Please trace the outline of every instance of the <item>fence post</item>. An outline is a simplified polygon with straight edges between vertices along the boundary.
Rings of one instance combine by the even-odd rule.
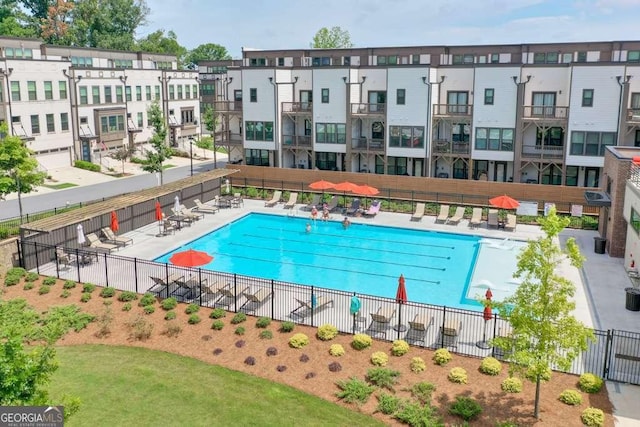
[[[57,250],[55,250],[54,251],[54,258],[56,265],[56,274],[57,278],[60,278],[60,274],[59,263],[58,254]],[[55,248],[57,249],[57,247],[53,247]]]
[[[311,296],[310,300],[311,310],[311,326],[314,326],[314,318],[315,306],[314,302],[316,301],[314,286],[311,286]]]
[[[613,330],[607,330],[607,333],[605,346],[603,366],[603,371],[602,376],[604,379],[608,379],[609,367],[611,359],[611,352],[613,336]]]
[[[494,313],[493,315],[494,325],[493,330],[493,334],[492,339],[494,339],[496,338],[497,330],[497,313]],[[495,357],[495,347],[493,346],[491,346],[491,356],[494,357]]]
[[[444,346],[444,333],[446,321],[446,306],[443,306],[443,322],[440,329],[440,348],[443,348]]]
[[[202,306],[202,268],[198,268],[198,278],[199,298],[199,305]],[[191,291],[190,289],[189,294]]]
[[[238,298],[237,293],[237,275],[235,272],[233,277],[234,285],[234,312],[237,313],[238,311],[237,302]]]
[[[105,279],[106,287],[109,287],[109,271],[107,263],[108,261],[107,253],[104,254],[105,270]]]
[[[80,259],[79,250],[77,247],[75,250],[76,263],[78,267],[77,270],[78,275],[78,279],[77,282],[80,283],[81,283],[80,270],[80,266],[81,264]]]
[[[38,248],[38,243],[35,243],[35,249],[36,267],[37,273],[40,274],[40,269],[39,271],[40,264],[39,266]]]
[[[274,283],[274,279],[271,279],[271,319],[274,320],[275,306],[275,300],[274,287],[275,289]]]
[[[138,283],[137,264],[137,258],[134,258],[134,284],[136,293],[138,293]]]

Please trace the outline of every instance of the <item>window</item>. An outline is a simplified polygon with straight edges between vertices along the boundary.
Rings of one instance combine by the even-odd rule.
[[[92,86],[92,103],[95,104],[100,104],[100,87],[98,86]]]
[[[38,134],[40,133],[39,116],[37,115],[32,115],[30,116],[31,126],[31,131],[32,135]]]
[[[69,129],[69,122],[68,113],[62,113],[60,114],[61,130],[64,131],[68,131]]]
[[[128,102],[132,101],[132,91],[131,86],[125,86],[125,100]]]
[[[80,125],[87,125],[88,123],[88,117],[84,116],[81,116],[79,119]]]
[[[574,131],[571,135],[571,144],[570,155],[576,155],[599,156],[603,156],[607,145],[615,145],[617,136],[616,132],[594,132]]]
[[[21,100],[20,91],[20,82],[16,81],[11,81],[11,100],[15,101],[19,101]]]
[[[329,95],[330,93],[329,88],[322,88],[321,91],[321,102],[324,103],[329,103]]]
[[[346,124],[342,123],[316,123],[316,143],[346,144]]]
[[[33,57],[33,50],[30,48],[14,48],[9,47],[5,48],[5,57],[10,58],[17,58],[32,59]]]
[[[472,64],[474,63],[474,55],[472,54],[456,54],[454,55],[453,56],[453,62],[452,60],[453,65]]]
[[[118,103],[122,103],[123,101],[123,90],[122,86],[116,86],[116,102]]]
[[[578,182],[578,178],[579,168],[578,166],[566,166],[565,183],[566,186],[577,186]]]
[[[170,85],[168,86],[169,94],[169,100],[175,100],[175,87],[174,85]]]
[[[77,67],[93,67],[92,61],[92,57],[82,57],[72,56],[71,59],[72,66]]]
[[[475,149],[478,150],[507,151],[513,151],[513,141],[514,129],[510,128],[476,128],[475,141]]]
[[[468,92],[464,92],[449,91],[447,94],[447,112],[450,114],[460,114],[464,115],[468,114]]]
[[[28,95],[28,99],[31,100],[37,100],[36,82],[34,81],[27,81]]]
[[[640,215],[637,213],[633,207],[631,209],[630,224],[639,236],[640,234]]]
[[[67,82],[65,81],[59,81],[59,95],[60,99],[67,99]]]
[[[191,107],[187,109],[183,109],[181,110],[181,114],[182,124],[193,124],[194,122],[194,111]]]
[[[136,101],[142,101],[142,87],[140,86],[136,86]]]
[[[198,86],[199,85],[195,84],[193,85],[192,86],[192,93],[194,98],[198,97],[197,96],[198,90]]]
[[[640,51],[628,51],[627,56],[627,61],[630,62],[640,62]]]
[[[406,93],[405,89],[397,89],[396,100],[397,105],[405,105],[406,97],[405,98]]]
[[[329,57],[313,57],[312,60],[312,66],[327,66],[331,65],[331,58]]]
[[[133,60],[115,59],[112,66],[115,68],[133,68]]]
[[[594,91],[593,89],[583,89],[582,94],[582,107],[593,107],[593,103]]]
[[[45,100],[52,100],[53,98],[53,89],[52,82],[50,81],[45,81],[44,84]]]
[[[80,86],[79,89],[80,104],[83,105],[87,105],[88,103],[88,96],[87,87],[85,86]]]
[[[137,127],[139,128],[143,128],[144,126],[144,122],[143,124],[144,119],[143,112],[138,112],[137,115]]]
[[[545,146],[562,147],[564,144],[564,132],[563,128],[559,127],[553,127],[545,129],[545,130],[538,128],[536,132],[536,146]]]
[[[349,56],[344,56],[343,59],[343,65],[348,66],[352,65],[351,64],[351,57]]]
[[[542,64],[547,63],[549,64],[558,63],[559,57],[559,53],[557,52],[536,52],[538,53],[534,53],[534,64]]]
[[[50,133],[54,133],[55,131],[54,114],[46,114],[46,118],[47,132]]]
[[[266,141],[273,141],[273,122],[251,121],[247,121],[245,124],[245,140]]]
[[[152,95],[151,86],[147,85],[146,87],[145,85],[145,92],[147,102],[152,100]]]
[[[237,102],[241,102],[242,100],[242,90],[234,90],[234,101]]]
[[[413,55],[412,56],[412,64],[416,65],[420,64],[420,56],[419,54],[415,54]]]
[[[387,175],[408,175],[407,170],[407,158],[403,157],[387,157]],[[376,173],[383,173],[379,172],[383,167],[382,160],[376,155]]]
[[[278,59],[278,66],[282,67],[283,66],[285,65],[285,58],[281,57],[279,58]]]
[[[541,184],[550,185],[562,185],[562,170],[560,166],[553,164],[547,164],[543,165],[543,169],[541,173]]]
[[[257,88],[250,88],[250,102],[255,103],[257,102]]]
[[[486,88],[484,91],[484,104],[487,105],[493,105],[494,103],[494,89],[492,88]]]
[[[253,67],[258,66],[266,66],[267,60],[266,62],[266,58],[250,58],[249,61],[249,66]]]
[[[104,89],[105,99],[105,103],[111,103],[113,102],[112,95],[112,87],[110,86],[105,86]]]
[[[329,170],[336,171],[338,170],[337,165],[337,154],[329,152],[316,152],[316,160],[315,164],[318,169],[323,170]]]
[[[491,54],[490,61],[492,63],[499,63],[500,61],[500,55],[498,54]]]
[[[124,115],[120,114],[115,114],[117,115],[103,116],[100,117],[100,134],[116,133],[123,132],[125,128],[124,123]]]
[[[424,127],[420,126],[389,126],[389,132],[390,138],[389,143],[390,147],[419,148],[424,148]]]
[[[183,99],[183,86],[181,85],[177,85],[177,99],[179,100]]]
[[[184,86],[185,92],[185,99],[190,99],[191,97],[191,89],[190,91],[191,86],[187,84],[187,85]],[[194,98],[195,96],[197,92],[194,92]]]
[[[577,62],[582,63],[586,62],[587,58],[587,52],[583,51],[577,53]]]
[[[211,96],[215,95],[215,85],[210,83],[200,84],[201,95],[204,96]]]
[[[245,149],[245,164],[249,165],[258,166],[269,166],[269,150],[249,149]]]

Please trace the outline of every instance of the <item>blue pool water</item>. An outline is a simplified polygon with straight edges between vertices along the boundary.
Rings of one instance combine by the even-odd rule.
[[[310,219],[252,213],[222,227],[156,259],[166,263],[173,253],[189,249],[204,251],[215,257],[211,263],[201,267],[211,270],[329,288],[358,293],[395,298],[399,275],[404,274],[409,301],[478,310],[479,304],[464,297],[474,269],[479,249],[479,238],[474,236],[362,224],[353,224],[345,231],[339,221],[315,222],[309,234],[304,230]]]

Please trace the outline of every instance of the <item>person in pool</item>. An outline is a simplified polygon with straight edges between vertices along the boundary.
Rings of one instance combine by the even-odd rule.
[[[350,225],[350,222],[348,218],[346,216],[342,222],[343,229],[347,230]]]
[[[313,206],[311,212],[311,218],[314,222],[316,220],[318,215],[318,211],[316,207],[317,206]]]
[[[305,228],[305,232],[307,233],[311,233],[312,228],[310,223],[307,223]]]

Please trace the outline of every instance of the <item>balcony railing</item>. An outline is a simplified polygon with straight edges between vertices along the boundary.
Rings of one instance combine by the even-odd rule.
[[[473,106],[470,104],[437,104],[433,106],[433,112],[434,116],[444,116],[467,117],[471,117],[473,110]]]
[[[216,112],[242,112],[242,101],[214,101],[214,108]]]
[[[384,115],[386,112],[386,104],[382,103],[351,103],[351,115]]]
[[[526,119],[567,120],[569,112],[569,107],[561,106],[524,106],[523,117]]]
[[[640,123],[640,108],[633,108],[627,110],[627,121],[633,123]]]
[[[312,137],[307,135],[283,135],[283,146],[289,148],[310,148],[312,145]]]
[[[522,145],[522,157],[547,158],[563,158],[563,146],[536,145]]]
[[[433,145],[433,154],[457,154],[468,155],[470,152],[470,147],[469,142],[454,142],[447,140],[434,140]]]
[[[237,133],[233,133],[229,131],[220,131],[216,133],[216,144],[242,145],[243,141],[242,134]]]
[[[282,113],[312,113],[312,106],[313,106],[312,102],[282,102]]]
[[[351,139],[351,146],[353,150],[362,151],[367,151],[384,152],[385,146],[383,139],[375,139],[364,137],[356,137]]]

